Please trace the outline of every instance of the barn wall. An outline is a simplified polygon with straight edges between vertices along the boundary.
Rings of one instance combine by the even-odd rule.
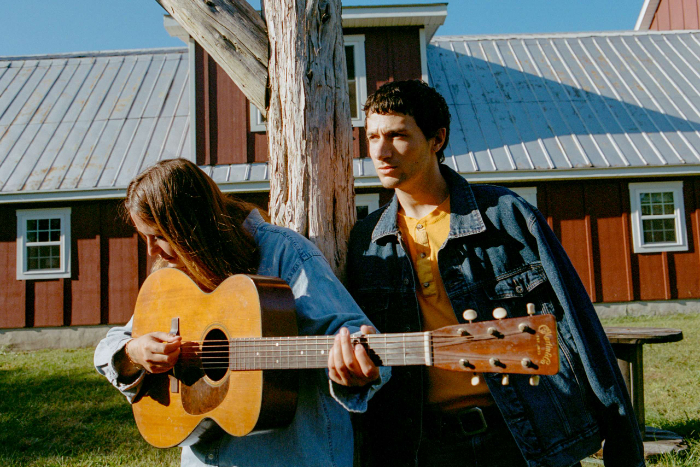
[[[700,1],[696,0],[661,0],[650,26],[650,30],[677,30],[700,29]]]
[[[633,252],[630,218],[629,183],[645,181],[637,179],[552,182],[537,184],[538,194],[538,206],[564,247],[593,301],[599,303],[665,300],[700,299],[700,242],[698,232],[700,225],[700,177],[687,177],[682,179],[684,184],[684,197],[689,247],[689,251],[639,254]]]
[[[139,263],[145,263],[145,254],[138,255],[138,239],[133,229],[120,219],[117,206],[119,201],[104,201],[78,202],[64,204],[41,204],[42,208],[71,206],[71,267],[72,277],[64,279],[44,280],[16,280],[16,210],[37,208],[36,204],[21,204],[0,206],[0,296],[0,328],[43,327],[89,325],[126,322],[132,313],[139,285]]]
[[[244,95],[223,70],[199,45],[195,45],[195,83],[196,89],[197,163],[203,165],[267,162],[267,137],[265,132],[250,132],[250,106]],[[344,34],[363,34],[365,38],[365,54],[368,94],[389,81],[421,78],[419,27],[394,27],[390,28],[361,28],[345,29]],[[353,129],[354,145],[354,157],[367,157],[364,128],[357,128]]]

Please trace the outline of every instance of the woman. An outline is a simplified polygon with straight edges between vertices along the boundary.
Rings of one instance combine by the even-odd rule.
[[[329,371],[316,370],[301,378],[296,416],[288,427],[240,438],[223,435],[182,449],[182,466],[216,465],[221,466],[287,465],[302,466],[352,465],[352,433],[348,411],[364,412],[368,398],[389,378],[388,370],[376,371],[362,346],[352,347],[348,333],[360,329],[364,332],[374,332],[366,318],[334,275],[321,253],[306,239],[293,231],[268,224],[254,207],[224,195],[215,183],[194,164],[184,159],[161,161],[134,179],[127,189],[125,207],[132,222],[146,242],[149,255],[155,258],[154,268],[171,267],[183,270],[203,291],[211,291],[227,277],[241,273],[280,277],[290,285],[295,301],[299,333],[303,335],[337,335],[329,357]],[[112,328],[95,350],[95,367],[132,402],[137,395],[146,374],[170,371],[179,356],[181,339],[163,332],[154,332],[132,339],[130,321],[126,326]]]

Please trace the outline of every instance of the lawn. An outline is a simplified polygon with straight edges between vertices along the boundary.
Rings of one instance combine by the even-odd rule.
[[[121,395],[96,373],[92,366],[92,349],[24,352],[0,351],[0,467],[99,466],[161,466],[166,467],[179,465],[179,449],[160,450],[151,447],[139,437],[130,408]],[[676,432],[686,437],[690,446],[685,454],[664,456],[650,461],[648,466],[679,467],[700,466],[700,366],[696,356],[696,349],[700,348],[700,315],[675,315],[663,317],[647,317],[606,320],[605,324],[623,326],[673,327],[684,330],[684,340],[677,343],[645,346],[645,380],[647,424]]]

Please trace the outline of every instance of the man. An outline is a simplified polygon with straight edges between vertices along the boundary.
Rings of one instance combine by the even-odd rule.
[[[536,313],[553,313],[558,320],[560,369],[556,376],[543,376],[539,385],[531,385],[527,375],[511,375],[509,385],[501,385],[501,377],[493,374],[478,375],[418,367],[394,368],[392,378],[371,402],[359,424],[364,446],[361,452],[363,465],[476,466],[572,466],[599,449],[603,440],[606,467],[635,467],[644,465],[641,438],[616,360],[585,290],[559,242],[538,211],[508,189],[483,185],[473,186],[441,162],[449,138],[450,116],[444,97],[419,80],[387,83],[368,98],[365,108],[369,152],[383,187],[395,189],[394,200],[356,225],[351,235],[348,268],[349,290],[375,325],[384,333],[425,331],[464,321],[464,310],[476,310],[476,321],[491,320],[494,308],[505,307],[509,317],[526,315],[526,303],[535,303]]]

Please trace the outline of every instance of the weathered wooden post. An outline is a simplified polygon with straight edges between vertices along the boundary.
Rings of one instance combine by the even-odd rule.
[[[341,279],[345,263],[348,236],[355,219],[352,161],[352,134],[341,18],[341,0],[262,0],[268,26],[245,0],[157,0],[230,76],[248,98],[267,116],[268,129],[270,180],[270,214],[275,224],[287,226],[305,235],[319,247]]]
[[[270,42],[269,75],[270,102],[267,115],[271,188],[270,195],[270,213],[274,223],[287,226],[307,236],[319,247],[339,275],[344,269],[347,239],[355,218],[352,166],[352,133],[341,17],[341,0],[264,0],[264,8]]]

